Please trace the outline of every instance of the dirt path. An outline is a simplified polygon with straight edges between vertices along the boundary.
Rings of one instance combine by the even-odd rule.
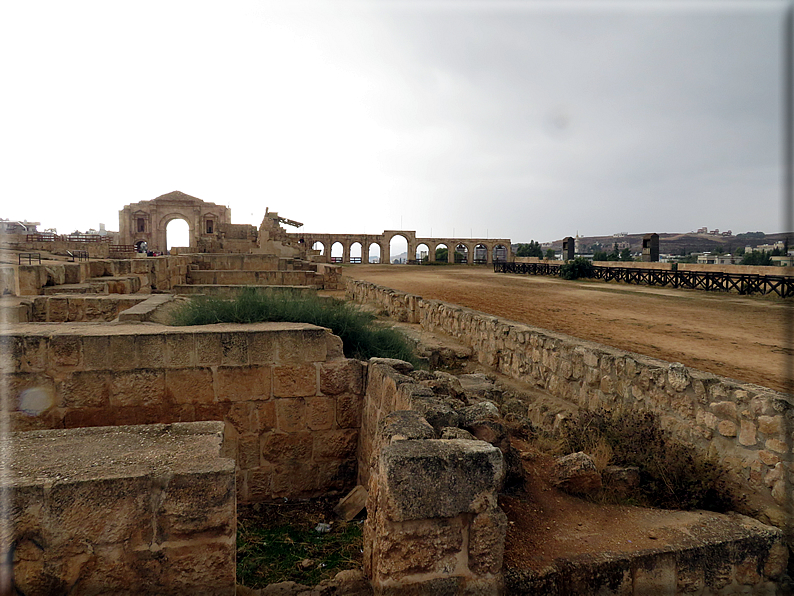
[[[634,286],[590,280],[572,282],[550,277],[497,274],[487,267],[453,266],[449,267],[369,265],[345,266],[343,274],[425,297],[453,303],[508,319],[658,358],[735,379],[785,391],[792,353],[790,343],[785,341],[784,326],[794,302],[767,297],[743,297],[736,295]]]

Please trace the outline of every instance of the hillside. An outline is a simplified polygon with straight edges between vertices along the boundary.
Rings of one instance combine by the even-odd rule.
[[[720,248],[728,254],[737,248],[749,245],[772,244],[778,241],[782,241],[788,236],[790,245],[794,247],[794,233],[788,233],[765,234],[760,232],[738,234],[731,236],[712,236],[707,234],[687,233],[659,233],[660,241],[660,252],[664,254],[684,255],[691,252],[706,252]],[[610,250],[616,242],[621,243],[629,243],[632,252],[642,252],[642,241],[644,234],[629,234],[618,238],[611,235],[601,236],[587,236],[579,238],[580,252],[591,252],[591,247],[595,244],[601,244],[603,250]],[[552,242],[552,248],[558,251],[562,251],[562,239]]]

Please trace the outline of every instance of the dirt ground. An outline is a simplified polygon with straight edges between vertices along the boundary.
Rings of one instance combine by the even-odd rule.
[[[344,275],[429,298],[446,301],[511,320],[593,341],[672,362],[679,362],[693,368],[783,391],[790,391],[792,355],[791,338],[785,335],[786,319],[794,315],[794,302],[777,298],[639,286],[594,280],[567,281],[552,277],[494,273],[491,268],[462,266],[353,265],[344,267]]]

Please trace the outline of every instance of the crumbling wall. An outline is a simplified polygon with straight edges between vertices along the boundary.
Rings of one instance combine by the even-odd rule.
[[[496,501],[505,476],[504,458],[500,449],[484,441],[457,439],[437,439],[438,432],[419,412],[411,409],[413,400],[433,393],[394,369],[411,370],[407,363],[385,359],[370,359],[359,452],[360,483],[368,485],[367,514],[364,531],[364,566],[376,595],[399,594],[435,595],[440,594],[472,594],[495,595],[501,593],[503,581],[502,568],[507,519]]]
[[[791,470],[794,463],[787,434],[791,432],[794,402],[790,395],[652,358],[506,320],[458,306],[413,296],[367,282],[347,279],[347,294],[356,300],[376,303],[386,312],[400,320],[417,321],[425,330],[444,333],[471,347],[479,362],[513,378],[538,387],[555,396],[589,409],[625,409],[657,413],[664,428],[676,438],[704,455],[713,456],[732,473],[732,478],[748,496],[745,512],[767,523],[783,527],[787,524],[786,508],[791,500]]]
[[[97,287],[91,291],[109,293],[131,293],[141,288],[163,290],[170,290],[176,285],[185,283],[189,261],[187,257],[171,256],[127,259],[96,259],[79,263],[59,262],[51,262],[44,264],[13,266],[17,275],[9,278],[13,284],[6,281],[3,291],[13,295],[40,295],[45,293],[45,288],[65,284],[79,284],[96,282]]]
[[[151,324],[119,324],[111,327],[86,324],[62,325],[42,323],[17,325],[0,333],[4,378],[14,410],[10,416],[12,430],[25,430],[217,420],[225,421],[225,453],[237,461],[237,491],[240,501],[312,497],[353,487],[356,476],[356,452],[364,387],[363,364],[343,357],[341,340],[326,329],[307,324],[275,323],[173,327]]]
[[[37,431],[2,436],[4,453],[12,453],[2,480],[2,494],[9,499],[1,547],[3,560],[12,564],[11,574],[2,574],[12,585],[3,585],[3,593],[34,595],[202,594],[234,596],[235,588],[236,516],[234,462],[220,456],[223,426],[221,422],[146,426]]]

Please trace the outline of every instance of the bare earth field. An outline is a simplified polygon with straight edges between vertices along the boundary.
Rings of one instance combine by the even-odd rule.
[[[794,302],[771,297],[744,297],[739,295],[638,286],[593,280],[567,281],[552,277],[497,274],[489,267],[453,266],[351,265],[343,267],[345,275],[432,299],[453,303],[507,319],[593,341],[743,381],[790,392],[791,338],[786,339],[784,330]]]

